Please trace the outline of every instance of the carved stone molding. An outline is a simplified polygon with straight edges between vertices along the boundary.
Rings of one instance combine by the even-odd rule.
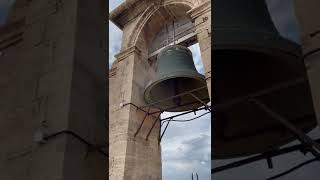
[[[202,15],[211,11],[211,1],[207,1],[205,2],[204,2],[198,6],[194,8],[187,12],[190,16],[192,19],[196,19],[196,18],[201,16]]]
[[[132,46],[120,52],[119,54],[115,55],[116,59],[115,63],[117,63],[123,60],[132,54],[135,53],[139,55],[141,54],[141,50],[136,46]]]

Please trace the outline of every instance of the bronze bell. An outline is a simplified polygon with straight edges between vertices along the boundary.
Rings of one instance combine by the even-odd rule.
[[[156,107],[164,111],[173,112],[178,112],[196,109],[197,108],[203,105],[193,97],[188,92],[192,91],[193,94],[205,102],[209,102],[209,97],[204,76],[198,73],[193,62],[192,55],[191,51],[187,48],[183,46],[177,45],[172,45],[165,48],[158,54],[157,58],[156,71],[156,75],[155,79],[148,84],[145,89],[144,94],[145,101],[149,104],[154,103],[153,107]],[[185,93],[183,96],[176,96],[180,94]]]
[[[267,112],[248,99],[252,98],[265,105],[273,111],[289,121],[305,132],[312,130],[316,125],[316,121],[304,64],[302,58],[300,46],[280,36],[273,23],[264,0],[215,0],[213,29],[214,35],[214,60],[213,97],[216,112],[213,116],[213,136],[212,152],[213,159],[227,159],[271,151],[294,140],[294,136],[280,123]]]

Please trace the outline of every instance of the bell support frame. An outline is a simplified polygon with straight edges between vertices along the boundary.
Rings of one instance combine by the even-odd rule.
[[[155,125],[158,120],[159,120],[160,124],[160,128],[166,122],[167,122],[166,126],[162,134],[160,130],[159,135],[159,143],[167,129],[169,124],[173,119],[173,118],[177,117],[191,113],[194,113],[201,110],[206,110],[210,112],[211,114],[211,106],[208,105],[204,103],[204,101],[199,98],[195,95],[192,93],[201,90],[207,86],[197,88],[192,90],[169,97],[156,102],[151,103],[140,107],[132,103],[126,103],[121,106],[123,107],[129,105],[133,106],[139,110],[145,113],[144,117],[134,135],[134,137],[136,137],[140,131],[148,116],[152,116],[154,120],[152,126],[148,132],[146,139],[147,140]],[[178,97],[185,96],[188,95],[192,96],[195,100],[194,104],[199,103],[199,102],[205,106],[203,107],[202,107],[175,115],[162,119],[160,117],[163,112],[168,109],[160,109],[157,107],[155,105],[161,102],[172,100],[172,99]],[[150,112],[150,108],[155,108],[160,110],[158,111]],[[169,109],[173,109],[180,106],[176,106],[174,107],[170,107]],[[189,102],[188,104],[183,105],[181,106],[189,105],[191,104]],[[153,116],[153,114],[158,114],[158,116]],[[199,118],[201,116],[194,118],[195,119]],[[145,110],[146,107],[149,110]]]

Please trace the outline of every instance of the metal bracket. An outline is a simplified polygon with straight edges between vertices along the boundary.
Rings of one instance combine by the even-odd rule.
[[[303,132],[303,131],[296,127],[289,121],[283,117],[279,114],[275,112],[266,105],[256,99],[250,99],[248,100],[258,106],[272,117],[279,122],[284,126],[293,134],[303,143],[307,145],[306,146],[314,147],[316,150],[312,150],[312,154],[317,157],[320,157],[320,153],[317,151],[320,151],[320,144],[312,139]]]
[[[189,94],[194,98],[200,102],[202,104],[211,112],[211,108],[203,101],[195,95],[194,94],[190,92]]]
[[[166,126],[164,130],[161,134],[159,141],[161,142],[162,138],[164,135],[167,129],[169,124],[171,121],[162,121],[161,127],[165,122],[167,122]]]
[[[139,132],[142,127],[144,122],[148,115],[150,110],[150,106],[147,112],[146,112],[144,117],[139,127],[135,133],[134,136],[135,138],[136,136]]]
[[[155,125],[159,118],[160,122],[161,120],[160,119],[161,113],[159,113],[158,118],[155,119],[153,124],[146,137],[146,140],[148,140],[149,136],[151,133]]]
[[[172,118],[176,117],[193,112],[195,113],[196,111],[204,109],[210,111],[211,113],[211,106],[209,106],[203,101],[208,99],[201,99],[196,96],[196,95],[192,93],[203,89],[207,87],[205,86],[199,88],[193,89],[189,91],[166,98],[140,107],[132,103],[126,103],[121,106],[122,107],[126,106],[127,105],[131,105],[135,107],[139,110],[145,113],[145,115],[138,128],[134,135],[134,137],[136,137],[140,131],[144,123],[148,116],[152,116],[155,119],[150,130],[149,131],[146,137],[147,141],[155,125],[159,118],[160,129],[159,130],[159,136],[158,138],[160,143],[164,133],[165,133],[167,129]],[[170,100],[177,97],[184,96],[186,95],[190,95],[196,100],[195,102],[191,102],[187,104],[181,105],[184,106],[190,105],[192,104],[199,103],[199,102],[205,106],[204,108],[201,108],[182,113],[178,115],[172,116],[170,117],[171,119],[170,121],[166,118],[162,120],[161,119],[160,117],[163,112],[167,110],[171,110],[181,106],[170,107],[170,108],[165,109],[161,109],[157,107],[156,108],[156,104]],[[167,121],[166,127],[165,128],[163,132],[161,134],[161,129],[162,125]],[[156,111],[150,112],[151,107],[155,108],[160,110]],[[148,110],[143,110],[148,106]],[[153,116],[153,114],[158,114],[158,116]],[[202,114],[200,117],[203,116]]]

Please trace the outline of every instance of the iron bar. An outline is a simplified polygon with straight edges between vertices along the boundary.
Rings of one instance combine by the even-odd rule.
[[[101,154],[107,157],[108,157],[108,154],[101,149],[103,148],[100,148],[96,145],[91,143],[83,138],[79,135],[72,131],[68,130],[64,130],[57,132],[47,136],[43,139],[48,140],[50,140],[48,139],[54,138],[58,136],[63,134],[70,135],[74,137],[80,141],[81,142],[85,144],[89,147],[91,147],[95,150],[99,152]]]
[[[296,127],[291,122],[287,120],[279,114],[275,112],[266,105],[256,99],[250,99],[250,102],[252,102],[258,106],[272,117],[283,125],[295,135],[296,135],[299,140],[311,146],[311,147],[315,147],[319,152],[320,150],[320,144],[314,141],[302,131]],[[316,156],[319,157],[320,157],[320,155],[317,151]]]
[[[168,25],[166,23],[166,27],[167,37],[167,47],[169,43],[169,36]]]
[[[158,142],[160,145],[161,141],[161,129],[162,125],[160,124],[163,122],[159,121],[159,127],[158,138]]]
[[[275,176],[269,178],[266,180],[273,180],[284,176],[304,166],[314,162],[317,161],[319,161],[319,158],[315,158],[308,160],[294,167],[289,169],[290,170],[286,170],[286,171],[279,174]]]
[[[147,111],[143,109],[144,107],[143,108],[139,107],[136,105],[132,103],[126,103],[122,105],[123,107],[129,105],[131,105],[142,111],[146,113],[154,118],[156,118],[156,117],[152,115],[156,113],[154,113],[150,114],[148,109],[148,111]],[[149,108],[151,107],[145,106]]]
[[[305,152],[306,148],[306,146],[305,145],[301,143],[302,144],[295,145],[277,150],[272,151],[258,155],[245,159],[230,163],[230,164],[225,165],[217,167],[212,169],[212,174],[213,174],[227,170],[232,169],[258,161],[265,159],[274,157],[290,153],[297,151]],[[320,139],[317,139],[316,142],[320,142]]]
[[[276,85],[270,88],[265,89],[255,93],[250,94],[245,96],[239,97],[224,103],[218,104],[215,107],[216,111],[218,109],[224,108],[228,108],[227,107],[244,101],[250,98],[253,98],[261,96],[276,91],[280,89],[285,88],[299,84],[307,81],[307,79],[305,78],[297,78],[297,79],[283,83]]]
[[[195,104],[199,103],[199,101],[195,101],[193,102],[184,104],[179,106],[175,106],[168,108],[162,110],[149,113],[149,114],[153,114],[158,113],[162,111],[166,111],[174,109],[180,107],[182,107]],[[211,100],[208,98],[204,98],[206,99],[202,99],[202,101],[205,100]]]
[[[198,91],[207,87],[208,86],[203,86],[203,87],[192,89],[192,90],[181,93],[174,96],[169,97],[159,101],[151,103],[141,107],[142,108],[150,106],[157,104],[161,102],[167,101],[174,98],[189,94],[189,93]]]
[[[165,133],[168,126],[171,121],[179,122],[183,122],[190,121],[197,119],[209,113],[208,111],[207,113],[205,113],[194,118],[186,120],[174,120],[171,118],[168,120],[166,120],[162,121],[161,119],[161,123],[160,127],[162,127],[162,126],[166,121],[167,123],[163,133],[162,134],[160,138],[160,142],[164,134]]]
[[[177,40],[176,38],[176,44],[185,45],[189,46],[190,45],[195,44],[195,42],[197,34],[195,32],[191,32],[183,36],[178,38]],[[156,57],[163,49],[170,45],[172,45],[175,43],[171,42],[165,46],[160,48],[156,50],[151,53],[149,53],[148,58],[149,59]],[[192,41],[189,41],[190,40]]]
[[[273,169],[273,162],[271,157],[267,157],[267,161],[268,167],[269,169]]]
[[[175,38],[175,26],[174,21],[172,22],[173,28],[173,41],[174,45],[176,45]]]
[[[225,136],[222,138],[226,141],[230,141],[248,138],[256,136],[258,136],[267,132],[274,131],[283,131],[285,128],[282,124],[278,123],[277,124],[271,125],[267,127],[258,128],[253,131],[230,136]],[[302,126],[306,124],[304,123],[310,119],[310,118],[312,119],[314,118],[314,114],[312,112],[312,115],[305,115],[305,116],[294,119],[290,119],[290,121],[298,126]]]
[[[152,131],[158,119],[160,118],[161,114],[162,113],[159,113],[158,118],[156,118],[153,124],[146,137],[146,140],[148,140],[148,138]]]
[[[203,104],[211,113],[211,108],[203,101],[195,95],[193,93],[189,93],[191,96],[200,102],[202,103],[200,104]]]
[[[305,59],[310,56],[320,52],[320,48],[318,48],[311,50],[311,51],[304,54],[303,59]]]
[[[181,113],[177,115],[174,115],[163,119],[160,121],[167,121],[165,120],[170,119],[184,115],[195,112],[196,111],[204,110],[206,108],[199,108],[199,109],[187,111],[188,112]]]
[[[165,128],[161,135],[160,140],[161,141],[163,136],[164,136],[165,133],[170,122],[171,121],[167,121],[166,127]]]
[[[149,106],[147,113],[145,113],[145,115],[139,127],[135,133],[134,136],[135,138],[137,134],[138,134],[144,123],[144,122],[148,115],[150,110],[150,108]]]
[[[211,112],[207,112],[205,113],[194,118],[193,118],[186,120],[172,120],[174,119],[169,120],[165,120],[165,122],[173,121],[176,122],[185,122],[194,120],[199,118]]]
[[[142,108],[144,107],[139,107],[136,105],[132,103],[126,103],[121,106],[123,107],[129,105],[131,105],[142,111],[146,113],[149,113],[143,109]]]

